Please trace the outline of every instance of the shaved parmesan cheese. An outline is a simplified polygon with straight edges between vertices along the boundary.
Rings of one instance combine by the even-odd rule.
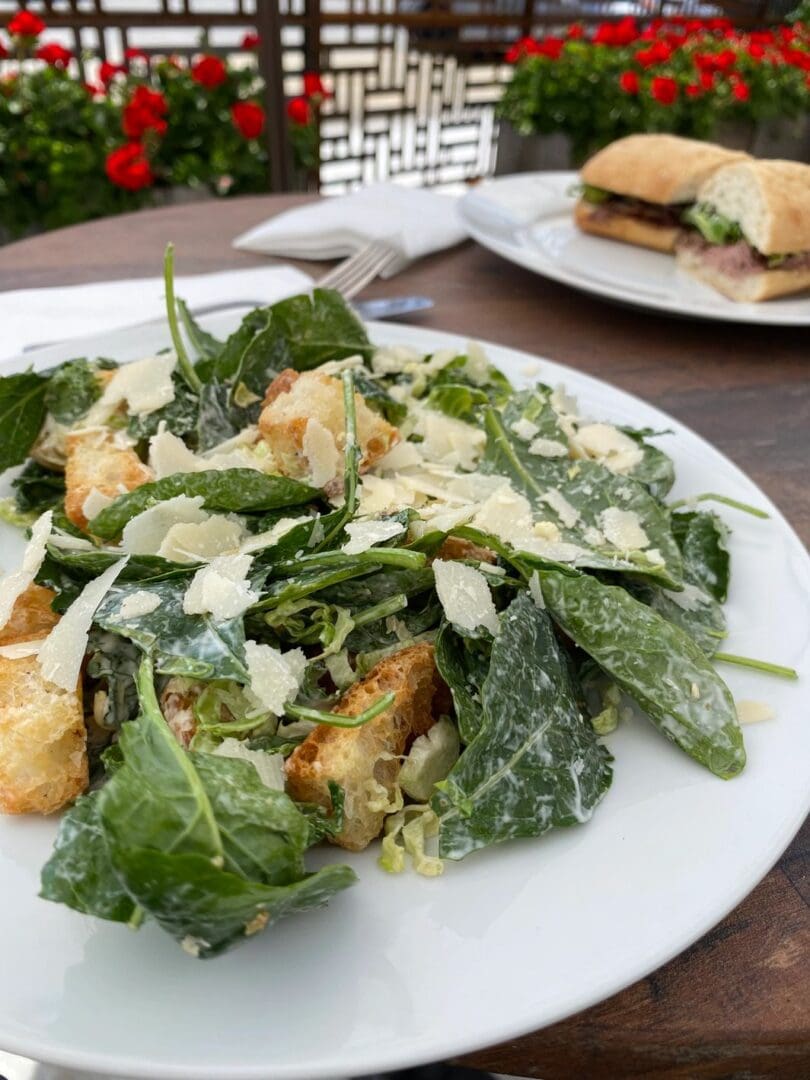
[[[310,481],[312,486],[322,488],[335,478],[339,471],[341,456],[337,448],[334,436],[318,419],[313,417],[308,420],[303,439],[302,448],[310,469]]]
[[[416,443],[404,441],[397,444],[382,457],[377,464],[377,468],[381,471],[397,471],[422,465],[423,457]]]
[[[484,431],[460,420],[452,418],[427,407],[419,407],[411,411],[415,412],[415,432],[424,438],[420,448],[426,460],[472,470],[483,451],[486,441],[486,435]]]
[[[561,536],[560,530],[553,522],[547,521],[542,521],[534,523],[533,531],[536,536],[544,540],[552,542],[556,542],[560,540]]]
[[[165,429],[165,425],[161,424],[161,430],[149,440],[149,464],[155,473],[156,479],[159,480],[167,476],[182,473],[196,472],[203,468],[211,468],[210,464],[202,465],[197,457],[185,444],[183,440]]]
[[[560,385],[555,388],[552,393],[550,399],[551,406],[557,415],[576,419],[578,416],[578,407],[576,399],[566,393],[564,386]]]
[[[158,550],[157,554],[171,561],[183,563],[192,563],[210,560],[225,553],[238,551],[245,537],[245,530],[237,519],[220,515],[212,515],[202,522],[182,523],[173,525],[167,532]]]
[[[144,590],[139,590],[125,597],[118,612],[120,618],[127,620],[147,615],[155,611],[161,605],[161,599],[158,594]]]
[[[94,518],[113,502],[112,498],[99,491],[97,488],[93,487],[82,505],[82,512],[87,521],[91,521]]]
[[[123,550],[128,553],[141,555],[156,554],[167,533],[172,526],[179,523],[195,523],[205,521],[210,516],[202,508],[204,501],[202,496],[191,497],[180,495],[156,504],[132,518],[123,529],[121,544]]]
[[[281,754],[258,750],[251,750],[241,741],[235,738],[226,738],[212,751],[214,755],[227,758],[246,761],[252,764],[256,770],[263,785],[273,790],[283,791],[285,786],[284,759]]]
[[[539,426],[526,418],[522,418],[512,423],[511,428],[514,433],[520,438],[525,441],[530,441],[539,432]]]
[[[91,541],[81,537],[76,537],[62,531],[57,528],[53,531],[49,540],[49,544],[65,550],[88,551],[99,550]]]
[[[247,554],[215,556],[209,564],[196,572],[184,596],[183,609],[186,614],[210,614],[217,620],[233,619],[243,614],[258,598],[258,594],[252,591],[246,579],[252,564],[252,557]]]
[[[126,400],[129,415],[147,415],[174,401],[175,388],[171,377],[177,362],[176,354],[172,351],[158,356],[149,357],[125,365],[117,369],[97,404],[102,409],[113,409]]]
[[[579,519],[579,513],[557,489],[550,489],[541,496],[541,500],[555,512],[564,526],[570,528],[574,527],[577,523]]]
[[[425,500],[416,495],[413,490],[407,487],[400,480],[380,478],[369,473],[362,477],[359,495],[359,512],[364,515],[372,515],[384,512],[388,510],[398,510],[405,507],[418,505]]]
[[[475,385],[482,386],[488,381],[490,364],[485,350],[480,343],[473,341],[468,341],[466,347],[467,361],[465,367],[465,374],[472,380]]]
[[[538,437],[532,441],[529,447],[529,453],[543,457],[563,457],[568,456],[568,447],[560,441],[542,437]]]
[[[13,660],[33,656],[38,654],[42,646],[44,639],[36,639],[38,640],[16,642],[0,646],[0,657]]]
[[[736,703],[736,708],[738,720],[742,724],[750,724],[775,719],[775,712],[772,707],[762,702],[747,700],[741,700]]]
[[[633,470],[643,459],[643,450],[632,438],[612,425],[604,423],[592,423],[579,428],[577,432],[577,442],[589,457],[599,461],[614,473],[623,474]]]
[[[52,528],[52,511],[45,511],[32,526],[30,539],[23,554],[22,562],[19,568],[0,579],[0,629],[6,625],[10,618],[17,600],[33,582],[45,558],[47,544]]]
[[[97,608],[129,560],[124,558],[112,565],[96,579],[88,583],[44,641],[38,655],[38,662],[44,678],[65,691],[74,691],[77,685],[88,642],[88,634]]]
[[[404,528],[401,523],[395,520],[386,520],[372,519],[370,520],[358,520],[347,524],[345,530],[349,537],[348,541],[342,545],[342,551],[347,554],[358,554],[367,550],[382,542],[402,533]]]
[[[625,551],[639,550],[649,546],[650,540],[641,525],[638,515],[633,511],[629,511],[614,507],[607,507],[599,516],[602,531],[609,543],[620,550]]]
[[[312,520],[307,514],[298,517],[288,518],[282,518],[273,525],[270,529],[258,534],[253,535],[242,541],[239,549],[240,553],[251,553],[274,545],[298,525]]]
[[[301,649],[290,650],[283,654],[269,645],[248,641],[245,645],[245,653],[252,695],[261,707],[277,716],[282,716],[287,703],[295,698],[301,683],[306,666],[306,657]]]
[[[372,371],[378,375],[397,374],[403,371],[410,365],[421,365],[423,358],[419,352],[407,346],[390,346],[377,349],[373,354],[371,360]]]
[[[433,561],[433,568],[437,593],[447,619],[463,630],[471,632],[482,626],[494,635],[498,633],[499,625],[497,614],[486,578],[480,571],[462,562],[438,560]]]
[[[541,369],[541,365],[536,361],[530,361],[521,368],[521,374],[525,377],[531,379],[536,377],[539,373]]]

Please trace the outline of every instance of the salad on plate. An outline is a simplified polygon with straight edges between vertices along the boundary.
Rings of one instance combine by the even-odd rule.
[[[0,505],[3,519],[28,532],[23,562],[0,581],[0,810],[10,814],[64,811],[39,894],[83,913],[135,926],[152,919],[195,957],[213,957],[286,915],[321,905],[357,880],[354,868],[338,861],[307,870],[307,851],[322,842],[355,852],[376,843],[381,870],[432,875],[483,847],[587,822],[611,786],[612,757],[603,740],[634,709],[645,714],[663,737],[720,778],[731,779],[746,766],[740,716],[712,659],[775,667],[720,653],[730,567],[726,527],[697,494],[689,504],[667,503],[675,468],[649,432],[584,416],[562,387],[514,388],[478,345],[422,355],[411,348],[376,346],[339,294],[318,289],[250,312],[225,342],[210,336],[174,296],[170,249],[165,276],[171,348],[130,364],[89,356],[0,378],[0,470],[14,468],[13,495]]]

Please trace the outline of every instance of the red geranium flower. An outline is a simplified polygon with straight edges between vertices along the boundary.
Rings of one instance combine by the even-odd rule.
[[[242,136],[247,139],[255,139],[261,134],[265,123],[265,111],[260,105],[250,102],[236,102],[231,108],[231,117],[235,126]]]
[[[110,83],[116,74],[123,73],[126,69],[122,66],[112,64],[104,60],[99,67],[99,77],[102,83],[106,86]]]
[[[149,62],[149,56],[145,51],[137,48],[132,47],[125,49],[124,55],[126,60],[141,60],[145,62]]]
[[[66,68],[72,57],[72,53],[67,49],[56,43],[48,43],[40,46],[35,53],[36,58],[44,61],[48,64],[55,67]]]
[[[571,40],[576,40],[584,37],[585,30],[582,23],[574,23],[567,28],[566,37]]]
[[[252,50],[257,49],[260,43],[260,36],[254,32],[249,32],[244,35],[241,45],[242,48],[246,50]]]
[[[507,63],[517,63],[526,56],[535,55],[537,48],[537,42],[531,37],[523,37],[513,44],[507,51],[504,58]]]
[[[92,96],[101,95],[105,95],[105,87],[85,82],[82,85],[86,92]]]
[[[7,26],[8,32],[13,36],[34,38],[39,36],[46,28],[46,24],[38,17],[27,10],[23,10],[18,12],[12,17]]]
[[[634,55],[637,62],[646,68],[658,63],[664,63],[669,59],[672,53],[672,49],[666,42],[660,41],[656,41],[647,50],[640,50]]]
[[[735,99],[741,102],[745,102],[749,100],[750,96],[750,90],[747,84],[740,80],[736,80],[732,86],[732,94]]]
[[[782,56],[787,63],[804,71],[810,71],[810,53],[798,49],[788,48],[782,49]]]
[[[321,100],[333,96],[325,87],[319,74],[311,72],[305,72],[303,76],[303,81],[304,95],[308,98]]]
[[[122,121],[122,127],[125,134],[132,139],[140,138],[147,130],[151,129],[162,135],[167,129],[167,123],[164,118],[168,111],[168,104],[162,93],[152,90],[145,86],[139,85],[135,90],[132,97],[123,110]]]
[[[564,44],[562,39],[550,36],[538,43],[535,51],[537,55],[545,56],[553,60],[557,60],[561,54]]]
[[[312,119],[312,111],[309,101],[303,97],[298,97],[290,100],[287,104],[286,112],[289,119],[294,125],[306,125],[310,123]]]
[[[703,93],[702,88],[699,84],[691,83],[686,85],[685,89],[685,93],[690,97],[698,97]]]
[[[654,99],[660,103],[667,106],[673,104],[677,97],[678,93],[678,86],[674,78],[666,76],[657,76],[652,79],[650,86],[650,90]]]
[[[702,71],[699,76],[699,80],[701,87],[705,90],[710,90],[714,88],[715,80],[714,74],[709,71]]]
[[[192,78],[206,89],[213,89],[222,84],[227,78],[227,70],[224,63],[218,57],[211,55],[204,55],[193,64],[191,70]]]
[[[603,23],[598,26],[593,38],[594,43],[615,46],[629,45],[639,37],[638,27],[635,19],[629,16],[622,19],[617,23]]]
[[[105,170],[110,181],[118,186],[130,191],[137,191],[152,185],[154,178],[142,144],[134,142],[110,152],[106,158]]]
[[[752,41],[747,48],[748,55],[753,59],[760,60],[765,56],[766,51],[764,46],[758,42]]]
[[[636,72],[628,70],[621,73],[619,80],[620,89],[628,94],[635,95],[639,93],[640,85],[638,76]]]
[[[733,23],[727,18],[714,18],[707,20],[706,25],[707,28],[712,31],[722,32],[733,29]]]
[[[0,60],[8,58],[9,54],[8,50],[4,43],[0,39]]]

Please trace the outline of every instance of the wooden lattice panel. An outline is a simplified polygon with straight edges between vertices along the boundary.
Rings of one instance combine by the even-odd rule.
[[[409,183],[432,185],[454,183],[490,173],[494,163],[496,129],[494,110],[509,72],[503,64],[468,64],[434,51],[424,52],[413,48],[407,29],[390,27],[366,27],[365,42],[349,41],[329,44],[329,27],[322,36],[322,61],[325,80],[332,85],[335,97],[324,105],[321,129],[322,191],[335,193],[357,185],[393,178]]]

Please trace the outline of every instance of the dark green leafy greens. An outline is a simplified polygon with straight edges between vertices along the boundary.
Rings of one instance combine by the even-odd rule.
[[[160,715],[149,663],[143,662],[137,681],[142,714],[120,731],[120,762],[99,794],[79,803],[63,821],[55,853],[43,871],[43,896],[103,917],[134,922],[136,915],[152,917],[194,956],[211,957],[257,932],[281,916],[321,904],[356,879],[349,867],[334,865],[307,875],[302,859],[313,833],[308,819],[285,794],[265,787],[251,763],[184,752]],[[80,857],[94,870],[76,889],[74,879]]]
[[[45,396],[48,384],[48,377],[30,370],[0,378],[0,430],[3,434],[0,440],[0,473],[13,466],[21,464],[26,460],[42,426],[46,413]]]
[[[554,827],[586,822],[610,785],[612,774],[609,755],[597,740],[590,723],[580,713],[569,667],[561,653],[549,618],[526,593],[519,594],[502,616],[501,629],[494,642],[490,667],[482,689],[482,719],[480,729],[431,801],[440,821],[439,854],[456,860],[479,848],[518,837],[537,836]]]
[[[64,475],[46,468],[30,459],[12,483],[16,505],[20,511],[39,514],[62,503],[65,492]]]
[[[743,741],[731,694],[700,648],[683,630],[672,624],[618,587],[604,585],[588,574],[571,575],[555,571],[540,570],[543,596],[553,619],[602,669],[642,707],[655,725],[687,753],[724,780],[739,774],[745,764]]]
[[[577,566],[599,569],[625,569],[676,588],[680,587],[682,569],[680,552],[672,534],[667,513],[643,485],[630,477],[617,475],[595,461],[578,461],[573,466],[568,458],[539,456],[530,452],[529,445],[511,430],[511,425],[521,419],[540,422],[541,431],[549,431],[549,406],[542,393],[535,391],[517,395],[502,414],[491,408],[485,410],[485,424],[488,435],[483,469],[506,476],[546,520],[554,514],[554,508],[543,501],[548,491],[558,491],[577,514],[577,522],[567,526],[558,518],[562,538],[583,549],[576,561]],[[651,562],[643,551],[634,553],[634,559],[608,545],[597,547],[588,541],[587,531],[601,529],[601,512],[613,507],[635,514],[649,541],[647,550],[657,550],[662,563]]]
[[[283,476],[267,475],[252,469],[239,468],[174,474],[140,487],[115,499],[113,503],[98,514],[89,525],[92,533],[102,539],[111,539],[120,534],[129,520],[149,507],[178,495],[201,496],[204,500],[203,506],[208,510],[252,512],[302,505],[320,497],[320,491]]]
[[[64,362],[50,377],[45,395],[46,409],[57,422],[68,426],[86,415],[90,408],[101,395],[102,387],[98,377],[98,366],[89,362],[85,357]]]

